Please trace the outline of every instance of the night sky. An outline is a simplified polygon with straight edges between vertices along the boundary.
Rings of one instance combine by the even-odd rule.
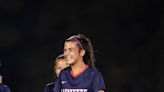
[[[10,87],[12,92],[43,92],[43,89],[46,84],[55,80],[53,74],[53,59],[60,54],[63,53],[63,44],[65,39],[72,35],[81,33],[87,36],[92,42],[96,59],[95,63],[98,70],[100,70],[104,78],[107,89],[111,92],[164,92],[163,86],[164,84],[164,74],[163,70],[164,52],[164,4],[159,0],[92,0],[73,0],[69,1],[65,0],[57,0],[59,1],[51,0],[1,0],[0,3],[0,62],[1,60],[0,74],[4,76],[4,83]]]

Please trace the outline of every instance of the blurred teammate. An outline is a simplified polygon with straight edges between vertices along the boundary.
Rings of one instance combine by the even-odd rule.
[[[68,65],[65,60],[64,57],[64,55],[62,54],[60,55],[55,59],[54,64],[54,76],[55,74],[57,78],[58,77],[61,71],[62,70],[67,67],[68,67]],[[55,86],[55,82],[51,82],[53,83],[49,83],[45,86],[44,91],[45,92],[53,92],[53,87]]]
[[[0,92],[11,92],[9,87],[7,85],[3,84],[3,79],[1,75],[0,76]]]

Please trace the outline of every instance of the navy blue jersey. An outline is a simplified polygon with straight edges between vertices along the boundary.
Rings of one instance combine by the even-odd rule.
[[[55,86],[53,90],[55,91],[53,92],[99,92],[97,91],[102,90],[106,91],[105,85],[104,82],[102,75],[97,69],[90,67],[87,68],[87,69],[77,76],[73,76],[70,71],[70,68],[67,68],[62,71],[59,76],[59,77],[56,82]]]
[[[0,92],[11,92],[9,87],[8,86],[4,84],[0,84]]]
[[[53,92],[53,89],[55,85],[55,82],[50,83],[46,84],[45,89],[44,87],[44,92]]]

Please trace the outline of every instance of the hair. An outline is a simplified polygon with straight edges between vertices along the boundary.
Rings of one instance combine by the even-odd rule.
[[[90,39],[85,36],[82,34],[76,34],[78,35],[74,35],[68,38],[68,40],[67,38],[65,42],[71,41],[76,42],[79,49],[81,50],[85,50],[85,54],[83,58],[85,64],[86,64],[92,67],[95,67],[94,63],[95,61],[93,50],[93,49]]]
[[[58,62],[58,60],[63,59],[64,59],[64,54],[62,54],[58,55],[55,59],[55,62],[54,63]]]
[[[55,58],[53,62],[54,62],[54,66],[55,70],[54,71],[55,75],[56,75],[55,71],[56,73],[56,67],[58,62],[60,62],[60,60],[64,60],[64,54],[61,54],[59,55]]]

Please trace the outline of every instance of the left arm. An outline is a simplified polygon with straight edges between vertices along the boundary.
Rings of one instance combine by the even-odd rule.
[[[93,84],[94,89],[93,87],[94,91],[95,92],[106,92],[106,88],[105,85],[104,80],[101,73],[98,71],[96,71],[94,81],[94,86]]]

